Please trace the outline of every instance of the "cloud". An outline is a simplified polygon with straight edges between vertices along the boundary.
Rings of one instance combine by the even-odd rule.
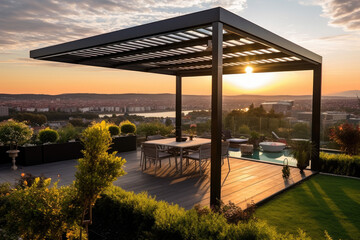
[[[221,6],[231,11],[238,13],[246,7],[246,0],[126,0],[79,0],[75,1],[71,0],[2,0],[0,4],[0,51],[8,51],[12,49],[27,49],[46,46],[63,42],[77,39],[141,24],[176,16],[183,14],[218,6]]]
[[[360,0],[304,0],[300,2],[304,4],[317,5],[321,6],[323,10],[324,16],[330,18],[330,25],[339,26],[349,31],[360,31]]]

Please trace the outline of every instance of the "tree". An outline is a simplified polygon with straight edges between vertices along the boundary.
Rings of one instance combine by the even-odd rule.
[[[28,122],[31,126],[40,126],[46,123],[47,122],[47,118],[46,116],[42,114],[24,113],[19,113],[13,117],[15,118],[13,119],[20,121],[24,121]]]
[[[80,159],[77,168],[75,184],[77,190],[79,202],[81,203],[82,214],[81,219],[81,225],[85,225],[87,230],[88,225],[92,223],[92,209],[95,204],[96,200],[105,189],[111,185],[111,183],[121,176],[125,174],[125,172],[122,168],[126,160],[116,156],[117,152],[110,154],[107,152],[112,144],[112,139],[108,129],[109,125],[104,121],[103,122],[94,124],[86,129],[83,133],[81,139],[83,143],[84,147],[83,153],[84,157]]]
[[[170,118],[166,118],[165,123],[166,126],[171,126],[172,124],[172,120]]]
[[[293,125],[292,130],[292,136],[295,138],[299,138],[308,139],[310,136],[310,127],[305,123],[297,123]]]
[[[17,149],[18,146],[23,144],[27,142],[31,137],[33,133],[33,130],[29,128],[26,124],[22,122],[18,122],[13,120],[9,120],[0,124],[0,142],[4,144],[5,145],[9,145],[11,150],[12,149]]]

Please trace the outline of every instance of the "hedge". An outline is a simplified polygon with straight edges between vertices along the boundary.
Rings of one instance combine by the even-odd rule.
[[[177,205],[171,205],[162,201],[157,201],[153,198],[149,197],[146,193],[135,194],[113,186],[106,191],[97,201],[93,211],[93,223],[90,227],[89,232],[89,239],[170,239],[174,240],[179,239],[258,239],[310,239],[300,229],[297,236],[286,234],[280,234],[276,232],[275,228],[268,226],[265,221],[255,220],[251,220],[247,222],[241,222],[236,225],[227,223],[226,219],[220,214],[211,212],[203,215],[192,209],[187,211]]]
[[[320,152],[320,172],[323,172],[336,174],[356,177],[360,177],[360,155],[352,156],[344,154],[332,154],[328,153]]]

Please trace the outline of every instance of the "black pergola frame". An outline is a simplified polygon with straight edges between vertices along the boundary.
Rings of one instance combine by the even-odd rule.
[[[255,72],[271,72],[309,70],[313,71],[312,126],[311,138],[316,150],[312,154],[311,169],[319,171],[320,127],[321,88],[322,57],[250,22],[220,7],[143,25],[100,35],[31,51],[30,58],[77,64],[171,75],[176,76],[176,134],[177,138],[181,137],[182,77],[212,75],[211,122],[211,140],[212,144],[211,163],[210,206],[218,205],[221,198],[221,160],[222,122],[222,74],[235,74],[244,73],[246,65],[253,65]]]

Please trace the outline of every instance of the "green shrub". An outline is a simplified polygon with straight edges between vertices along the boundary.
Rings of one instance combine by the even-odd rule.
[[[77,223],[77,206],[73,204],[74,188],[70,187],[64,187],[58,188],[56,183],[49,187],[51,179],[46,179],[40,185],[40,178],[35,178],[31,186],[27,186],[13,190],[0,198],[0,229],[0,239],[28,239],[36,240],[39,239],[61,239],[64,233],[71,239],[79,235],[80,228]]]
[[[138,126],[137,131],[138,134],[143,136],[160,135],[165,136],[171,134],[172,130],[173,132],[173,127],[171,126],[166,126],[166,125],[159,122],[152,122],[148,123],[143,123]]]
[[[320,152],[320,171],[323,172],[336,174],[349,176],[360,177],[360,155],[352,156],[344,154],[332,154],[328,153]]]
[[[134,134],[136,131],[136,125],[132,123],[128,120],[126,120],[120,123],[120,129],[122,134]]]
[[[49,128],[47,128],[39,131],[38,137],[41,143],[53,143],[57,141],[59,137],[59,135],[57,131]]]
[[[115,136],[120,134],[120,128],[118,126],[114,125],[110,125],[108,131],[109,129],[109,131],[111,135],[111,136]]]
[[[257,220],[250,220],[247,222],[240,222],[237,224],[229,224],[223,215],[210,211],[204,211],[201,215],[197,210],[193,209],[187,211],[177,205],[171,205],[162,201],[159,202],[152,198],[148,197],[146,193],[135,194],[113,186],[107,190],[97,202],[94,208],[94,221],[90,228],[90,239],[172,239],[176,240],[187,239],[270,239],[310,239],[302,232],[297,236],[287,234],[283,235],[277,233],[273,227],[268,226],[265,222]]]
[[[0,142],[4,144],[5,145],[9,145],[10,149],[17,148],[17,146],[21,145],[29,141],[33,133],[33,130],[29,128],[26,124],[22,122],[18,122],[13,120],[11,120],[0,123]]]
[[[85,129],[81,127],[75,127],[71,124],[68,124],[68,125],[58,130],[59,137],[58,142],[61,143],[65,143],[69,141],[69,140],[78,139],[80,138],[81,132]]]

